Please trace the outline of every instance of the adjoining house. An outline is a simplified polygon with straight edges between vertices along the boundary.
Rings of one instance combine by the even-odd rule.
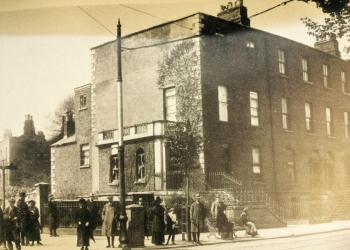
[[[23,133],[21,136],[13,136],[11,130],[4,130],[3,139],[0,143],[0,166],[7,166],[10,164],[16,165],[16,169],[5,169],[5,187],[14,186],[23,187],[32,187],[35,183],[44,182],[49,182],[50,178],[50,149],[49,142],[46,141],[44,133],[40,131],[36,132],[32,115],[27,114],[25,118]],[[3,180],[2,172],[0,170],[0,175],[1,179],[0,184],[2,191]]]
[[[350,63],[340,58],[338,44],[335,38],[317,42],[314,48],[250,27],[246,8],[239,3],[231,6],[224,7],[217,17],[198,13],[127,35],[123,37],[124,123],[127,192],[148,192],[162,194],[182,188],[182,179],[176,178],[176,172],[169,163],[165,131],[167,122],[176,122],[183,113],[184,95],[196,105],[190,108],[198,117],[199,130],[204,140],[197,170],[198,184],[204,189],[263,189],[289,208],[297,217],[301,210],[305,210],[312,199],[329,199],[337,193],[344,195],[350,184],[349,148],[350,76]],[[65,122],[65,137],[51,146],[51,179],[52,190],[58,197],[67,194],[79,196],[87,195],[92,192],[104,195],[118,192],[117,113],[116,52],[116,41],[111,41],[91,49],[92,61],[91,65],[92,75],[91,83],[75,89],[75,114],[69,114]],[[178,78],[189,75],[188,86],[177,85]],[[163,69],[168,69],[172,74],[160,76]],[[188,88],[193,94],[188,97]],[[201,172],[205,179],[199,178]]]

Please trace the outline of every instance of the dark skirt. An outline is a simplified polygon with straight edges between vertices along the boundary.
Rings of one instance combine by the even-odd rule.
[[[4,239],[6,241],[19,241],[20,237],[19,229],[14,222],[5,221],[3,225]]]
[[[78,226],[77,231],[77,246],[89,246],[89,241],[91,234],[91,229],[90,231],[89,227]]]
[[[40,225],[38,221],[31,223],[29,228],[28,229],[27,236],[29,241],[39,241],[41,240],[40,233]]]
[[[152,243],[156,245],[162,245],[165,241],[164,233],[162,232],[153,232],[152,235]]]

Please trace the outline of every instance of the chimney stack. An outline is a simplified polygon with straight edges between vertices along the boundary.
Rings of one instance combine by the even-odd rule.
[[[26,114],[28,115],[25,115],[25,119],[23,135],[26,137],[34,137],[35,135],[35,129],[33,119],[31,115],[30,114]]]
[[[227,21],[228,21],[240,24],[247,26],[250,26],[250,20],[248,17],[248,13],[247,9],[243,4],[243,0],[236,0],[234,4],[232,2],[228,2],[227,6],[223,5],[221,7],[221,12],[218,13],[218,17]]]
[[[333,35],[328,36],[324,39],[316,42],[314,45],[315,48],[324,52],[340,57],[340,53],[338,41],[337,40],[335,34],[331,34]]]
[[[63,131],[63,136],[66,137],[64,138],[69,137],[75,134],[75,124],[73,116],[73,112],[71,111],[67,111],[65,116],[62,117]]]

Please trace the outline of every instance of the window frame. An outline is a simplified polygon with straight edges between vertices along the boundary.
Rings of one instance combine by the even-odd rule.
[[[334,126],[333,122],[334,124],[333,117],[333,109],[331,107],[327,107],[325,108],[326,118],[326,132],[328,137],[333,137],[334,135]]]
[[[146,178],[146,165],[145,160],[146,156],[145,152],[142,148],[138,148],[135,155],[136,169],[136,182],[139,183],[144,183]],[[142,164],[138,164],[141,162],[142,162]],[[142,159],[140,162],[139,159]],[[143,172],[143,177],[142,175]],[[141,172],[141,176],[140,174]]]
[[[164,116],[165,120],[170,121],[176,122],[177,121],[176,117],[177,113],[177,103],[176,92],[176,88],[174,87],[164,88]],[[176,104],[173,104],[169,105],[168,99],[169,101],[171,97],[172,98],[175,99],[172,101]],[[168,94],[172,92],[174,93],[172,94]],[[172,112],[169,112],[169,110],[172,110]],[[174,110],[170,109],[173,108]],[[170,107],[172,108],[169,108]]]
[[[331,85],[329,75],[329,68],[328,64],[324,64],[322,65],[323,81],[323,86],[326,88],[331,88]]]
[[[90,163],[90,146],[87,142],[86,144],[81,144],[80,147],[80,167],[89,167]]]
[[[82,110],[87,109],[87,96],[85,94],[81,94],[79,97],[79,110]]]
[[[302,78],[305,83],[310,83],[309,66],[309,62],[307,58],[302,58],[301,62],[302,64]]]
[[[251,152],[252,162],[252,171],[253,175],[257,176],[261,176],[262,172],[262,164],[261,159],[262,161],[261,152],[261,148],[257,146],[253,146]],[[254,151],[257,152],[257,158],[255,158],[256,154],[255,156]],[[258,172],[255,171],[256,168],[258,168]],[[256,161],[257,159],[257,163]]]
[[[259,93],[256,91],[250,91],[249,94],[249,99],[250,117],[250,125],[253,127],[260,127],[260,118],[259,97]],[[256,103],[256,107],[253,107],[252,103]],[[252,94],[256,94],[256,97],[253,97]],[[255,123],[256,121],[256,125]]]
[[[222,85],[218,85],[218,111],[219,121],[226,122],[228,122],[229,121],[228,116],[228,89],[226,86]]]
[[[283,75],[287,75],[286,58],[286,54],[285,50],[281,49],[278,49],[278,69],[279,73]]]
[[[349,138],[349,113],[348,111],[344,111],[343,115],[344,127],[344,138],[347,139]]]
[[[282,123],[282,128],[285,130],[289,130],[291,129],[290,122],[289,105],[289,98],[285,97],[282,97],[281,100],[281,105]]]
[[[350,94],[350,87],[348,85],[347,81],[347,77],[346,72],[342,70],[340,73],[340,77],[342,88],[343,93],[348,94]]]
[[[305,128],[307,132],[312,133],[314,131],[313,122],[313,110],[312,103],[310,102],[305,102],[304,106],[305,118]],[[309,112],[309,117],[308,115]],[[307,108],[308,106],[308,110]]]

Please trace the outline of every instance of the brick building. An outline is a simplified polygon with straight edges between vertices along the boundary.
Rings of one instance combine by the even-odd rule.
[[[165,124],[169,121],[177,121],[179,114],[179,106],[184,92],[175,83],[180,74],[169,76],[166,84],[160,85],[159,70],[168,58],[178,59],[177,52],[185,52],[182,56],[190,61],[191,81],[197,91],[195,98],[200,130],[204,140],[203,151],[200,156],[200,167],[194,171],[203,174],[209,187],[214,186],[224,178],[239,181],[247,188],[262,188],[272,193],[282,202],[308,201],[313,193],[326,194],[347,188],[350,183],[349,151],[350,73],[349,61],[341,60],[337,42],[333,37],[316,43],[314,48],[250,27],[246,7],[239,5],[224,7],[217,17],[199,13],[143,30],[123,37],[124,120],[125,126],[127,186],[128,192],[149,191],[159,193],[169,190],[169,184],[172,178],[165,139]],[[75,133],[68,134],[51,148],[52,160],[52,190],[59,195],[70,189],[78,195],[85,195],[94,192],[102,194],[118,192],[117,139],[116,41],[111,41],[91,49],[92,55],[92,79],[90,84],[75,89]],[[174,63],[170,70],[185,67],[180,63]]]

